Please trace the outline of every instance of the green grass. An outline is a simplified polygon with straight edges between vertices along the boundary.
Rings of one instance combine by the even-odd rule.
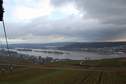
[[[98,67],[96,66],[101,67],[126,67],[126,58],[114,58],[112,59],[108,59],[96,60],[92,60],[86,61],[86,64],[90,66],[94,66]],[[72,66],[76,65],[75,66],[80,64],[80,60],[74,60],[72,61],[59,62],[51,63],[52,64],[56,64],[58,66],[67,66],[74,65]]]
[[[13,73],[8,73],[0,74],[0,84],[126,84],[126,71],[112,71],[114,72],[110,71],[85,71],[79,70],[81,71],[77,70],[52,70],[44,69],[46,70],[38,69],[26,69],[26,70],[11,72]]]
[[[98,66],[92,69],[83,68],[83,66],[79,66],[79,62],[81,61],[72,61],[60,62],[52,63],[45,65],[34,65],[30,64],[23,66],[18,66],[15,70],[14,72],[9,72],[1,73],[0,71],[0,84],[126,84],[126,64],[125,66],[126,61],[125,61],[126,59],[103,59],[105,60],[100,60],[88,61],[87,64],[89,65],[96,66]],[[104,67],[104,70],[103,68],[101,69],[98,67]],[[55,68],[59,68],[60,69],[55,69]],[[113,67],[115,68],[112,68]],[[51,68],[53,69],[50,69]]]

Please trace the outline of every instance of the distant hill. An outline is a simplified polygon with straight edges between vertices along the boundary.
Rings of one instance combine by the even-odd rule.
[[[68,45],[63,46],[65,47],[60,47],[57,49],[66,50],[80,50],[82,48],[98,48],[111,47],[125,47],[126,49],[126,42],[89,42],[91,43],[86,42],[82,43],[84,42],[74,42],[76,43],[72,43]]]
[[[53,43],[39,44],[30,44],[32,43],[28,44],[29,43],[25,44],[10,44],[9,47],[12,48],[32,48],[39,49],[44,48],[45,49],[52,48],[63,47],[67,45],[70,45],[70,43],[63,42],[61,43]]]
[[[120,47],[121,46],[126,47],[126,42],[58,42],[60,43],[56,42],[58,43],[53,43],[39,44],[10,44],[9,47],[12,48],[31,48],[42,49],[40,48],[49,49],[56,49],[67,50],[71,50],[83,48],[97,48],[112,47]]]

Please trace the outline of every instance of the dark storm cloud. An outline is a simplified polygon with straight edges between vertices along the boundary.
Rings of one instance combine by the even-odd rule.
[[[84,13],[86,12],[85,18],[86,17],[99,19],[102,23],[111,24],[117,24],[119,25],[126,24],[126,0],[51,0],[51,3],[56,6],[65,5],[67,3],[74,3],[72,2],[76,3],[79,10],[84,12]]]
[[[83,40],[83,38],[90,41],[109,41],[121,39],[126,39],[124,38],[126,35],[126,24],[125,26],[126,22],[126,0],[61,0],[63,1],[59,0],[52,0],[53,3],[58,6],[59,5],[65,5],[65,3],[69,3],[74,1],[77,5],[78,9],[84,13],[84,17],[89,18],[97,19],[99,22],[99,24],[95,24],[98,26],[94,27],[90,27],[89,25],[90,30],[84,29],[85,28],[85,24],[81,25],[80,28],[81,26],[83,30],[74,32],[73,34],[76,34],[71,36],[77,36],[82,38]],[[77,26],[75,29],[77,30]]]
[[[109,29],[104,28],[102,29],[91,31],[89,31],[91,32],[87,34],[87,37],[91,38],[88,40],[95,41],[112,41],[120,39],[123,39],[121,38],[125,35],[126,36],[125,32],[126,34],[126,28],[122,28],[118,29],[120,28],[112,29],[113,28]],[[115,28],[115,27],[114,26],[114,28]]]
[[[88,41],[86,42],[93,41],[109,41],[118,40],[118,38],[122,38],[123,35],[125,35],[126,30],[125,26],[120,26],[120,25],[115,27],[114,25],[106,24],[101,24],[93,23],[84,22],[81,20],[80,20],[69,18],[63,20],[55,21],[49,21],[43,18],[39,18],[34,20],[30,23],[26,25],[24,25],[19,29],[14,29],[18,27],[13,27],[9,30],[10,32],[9,38],[13,39],[18,38],[27,39],[31,38],[32,39],[34,39],[34,37],[38,37],[38,36],[43,37],[43,36],[47,38],[49,36],[63,36],[65,39],[62,41]],[[33,37],[33,38],[30,37],[29,35],[32,35]],[[55,37],[54,39],[56,39]],[[43,38],[42,40],[44,40]],[[16,33],[13,33],[14,32]]]
[[[126,42],[126,0],[51,0],[51,3],[56,7],[61,6],[65,6],[67,2],[68,3],[76,3],[76,7],[83,13],[83,17],[73,16],[69,16],[63,19],[59,20],[49,20],[48,17],[39,17],[35,19],[34,18],[31,22],[22,24],[22,26],[21,27],[20,23],[16,24],[8,24],[8,31],[9,38],[13,39],[20,38],[25,39],[29,39],[29,38],[33,40],[38,37],[40,38],[37,38],[43,40],[47,40],[51,42],[51,39],[50,39],[46,39],[49,37],[52,36],[56,36],[63,37],[65,38],[61,40],[64,41],[88,41],[86,42],[93,41],[112,41],[125,40]],[[44,37],[46,37],[44,39],[40,37]],[[58,38],[54,38],[52,39],[57,39]],[[58,41],[60,40],[55,40]]]
[[[98,19],[102,22],[108,24],[108,23],[113,24],[119,24],[123,25],[121,24],[126,24],[126,0],[76,0],[77,3],[80,10],[82,11],[86,11],[87,13],[87,17],[97,18]]]

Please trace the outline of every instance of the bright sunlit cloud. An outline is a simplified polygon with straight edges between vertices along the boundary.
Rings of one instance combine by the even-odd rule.
[[[50,1],[48,0],[40,0],[42,1],[39,0],[34,7],[30,7],[25,5],[16,7],[13,11],[13,15],[14,15],[16,19],[21,20],[29,20],[33,19],[37,17],[44,16],[49,16],[47,15],[51,14],[52,10],[53,12],[53,8],[50,4]]]

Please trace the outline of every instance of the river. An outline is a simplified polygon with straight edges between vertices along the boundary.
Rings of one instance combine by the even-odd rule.
[[[21,51],[14,49],[16,50],[12,50],[17,52],[18,52],[18,53],[30,55],[38,56],[47,57],[51,57],[59,59],[67,59],[78,60],[82,60],[86,58],[86,57],[91,60],[98,59],[114,58],[125,57],[126,57],[126,54],[125,53],[115,54],[101,54],[93,52],[89,52],[79,51],[68,51],[54,50],[40,49],[32,49],[32,51]]]

